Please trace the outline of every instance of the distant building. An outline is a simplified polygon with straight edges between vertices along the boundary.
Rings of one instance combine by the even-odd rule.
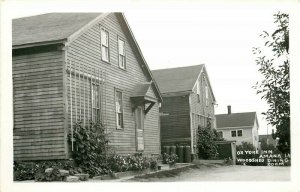
[[[246,142],[250,143],[258,150],[259,145],[258,144],[258,132],[259,126],[257,118],[256,112],[232,113],[231,112],[231,106],[228,106],[228,112],[227,114],[223,114],[215,115],[216,119],[216,128],[219,134],[226,140],[234,140],[236,141],[236,145],[240,145],[243,143],[241,142]]]
[[[216,102],[209,80],[205,65],[197,65],[193,66],[155,70],[152,73],[161,93],[163,98],[163,102],[160,110],[161,114],[161,142],[163,146],[165,145],[186,144],[191,146],[191,152],[196,154],[197,150],[196,146],[197,142],[197,132],[198,126],[206,127],[208,121],[210,121],[213,129],[215,124],[214,110],[214,106]]]
[[[268,145],[271,145],[275,147],[277,146],[277,140],[275,139],[273,139],[272,134],[267,134],[269,135],[259,135],[259,141],[260,143],[264,143]]]

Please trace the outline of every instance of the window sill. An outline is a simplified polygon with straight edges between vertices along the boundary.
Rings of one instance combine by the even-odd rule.
[[[109,60],[105,60],[101,58],[101,62],[102,61],[107,64],[111,65],[111,62]]]
[[[128,70],[125,68],[121,68],[119,65],[118,68],[126,72]]]
[[[117,127],[116,130],[123,131],[124,130],[124,126],[123,128],[119,127]]]

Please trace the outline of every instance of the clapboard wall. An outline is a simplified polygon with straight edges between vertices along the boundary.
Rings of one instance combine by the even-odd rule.
[[[64,117],[63,84],[63,51],[59,50],[59,46],[44,46],[41,47],[13,50],[12,64],[13,76],[13,96],[14,118],[13,136],[14,154],[14,160],[33,160],[56,159],[64,159],[66,156],[65,144]]]
[[[212,91],[210,88],[208,81],[208,76],[204,67],[203,70],[199,76],[197,80],[199,82],[200,86],[200,94],[198,97],[196,87],[196,84],[193,88],[193,93],[190,94],[190,108],[191,116],[190,114],[191,120],[191,127],[192,133],[191,133],[193,149],[191,150],[195,153],[197,153],[197,148],[195,147],[197,143],[197,136],[198,126],[205,127],[207,126],[207,121],[211,121],[211,128],[215,128],[215,123],[214,104],[214,100]],[[205,87],[207,86],[208,88],[208,100],[206,104],[206,92]]]
[[[109,134],[110,144],[117,153],[123,154],[136,153],[136,136],[134,114],[132,110],[132,104],[130,98],[137,84],[151,81],[150,77],[146,75],[141,65],[142,61],[137,55],[138,54],[132,45],[133,42],[127,38],[128,32],[123,28],[119,17],[114,13],[112,13],[85,32],[68,46],[66,60],[74,62],[83,67],[81,70],[95,71],[97,73],[103,74],[102,79],[104,80],[101,95],[103,95],[102,104],[103,102],[104,123],[105,123]],[[160,131],[158,105],[157,102],[145,116],[144,125],[144,140],[145,148],[144,152],[149,154],[160,153]],[[116,117],[115,94],[116,89],[121,90],[123,94],[124,129],[117,129]],[[101,60],[100,39],[100,26],[105,28],[109,33],[109,47],[110,61],[106,62]],[[126,71],[118,67],[118,37],[122,38],[125,42],[126,58]],[[67,84],[68,110],[67,112],[69,117],[71,112],[70,91],[70,78],[68,73],[66,73]],[[75,96],[73,91],[72,98],[72,117],[74,121],[75,104],[74,103]],[[157,98],[151,86],[147,94],[148,95]],[[86,110],[90,110],[90,104],[86,99]],[[87,85],[87,82],[81,82],[80,85]],[[83,97],[77,93],[77,98]],[[90,92],[90,87],[88,87],[87,92]]]

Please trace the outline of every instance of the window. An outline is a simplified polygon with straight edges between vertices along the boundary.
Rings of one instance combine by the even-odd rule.
[[[101,28],[101,48],[102,60],[109,62],[109,35],[108,31],[104,30],[106,29]]]
[[[238,130],[237,133],[237,134],[240,138],[242,135],[242,130]]]
[[[116,116],[117,128],[121,128],[125,127],[123,125],[123,107],[122,96],[122,92],[118,90],[115,91],[115,95],[116,111]]]
[[[235,131],[231,131],[231,135],[232,137],[236,137],[236,131],[234,130]]]
[[[95,84],[91,84],[92,86],[92,90],[91,88],[92,94],[91,93],[92,97],[92,121],[94,122],[98,122],[100,119],[100,100],[99,96],[100,98],[99,89],[99,85]]]
[[[223,139],[223,132],[222,131],[218,131],[217,133],[221,139],[222,137]]]
[[[196,86],[196,91],[198,99],[198,102],[200,102],[200,83],[201,82],[197,81]]]
[[[123,69],[127,68],[126,67],[126,63],[125,50],[125,41],[124,41],[119,38],[118,39],[118,47],[119,63],[119,67]]]
[[[205,94],[206,102],[206,106],[208,106],[208,88],[206,84],[205,89]]]

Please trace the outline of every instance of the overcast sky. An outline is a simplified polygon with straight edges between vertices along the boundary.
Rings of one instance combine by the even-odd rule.
[[[207,69],[210,81],[218,104],[215,109],[216,114],[227,113],[227,105],[232,105],[232,113],[241,112],[246,112],[257,111],[260,128],[259,133],[263,135],[267,133],[267,124],[261,113],[267,110],[266,102],[261,100],[252,86],[261,78],[256,65],[254,61],[255,57],[252,53],[252,47],[261,45],[263,41],[259,38],[259,34],[264,30],[273,32],[275,26],[273,23],[273,15],[279,11],[287,12],[287,8],[283,6],[269,6],[264,5],[248,6],[213,6],[200,6],[194,7],[190,6],[154,9],[135,9],[125,10],[125,15],[150,68],[155,69],[179,67],[200,64],[205,64]],[[14,11],[10,13],[13,18],[55,11],[81,11],[86,10],[70,9],[56,9],[53,7],[47,11],[33,7],[30,9],[24,9],[19,6],[14,6]],[[87,11],[97,11],[101,12],[103,10],[94,8]],[[271,127],[268,126],[268,133],[271,133]]]

